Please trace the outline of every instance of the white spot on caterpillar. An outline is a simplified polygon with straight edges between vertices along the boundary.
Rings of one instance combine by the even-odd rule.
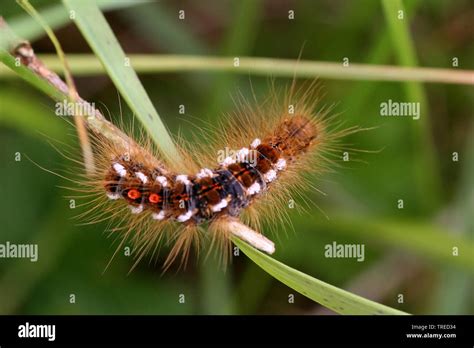
[[[136,177],[140,179],[140,182],[141,180],[143,184],[146,184],[148,182],[148,178],[144,173],[140,172],[135,172]]]
[[[202,168],[198,174],[197,173],[197,178],[201,179],[207,177],[212,177],[213,175],[213,171],[207,168]]]
[[[212,207],[212,211],[214,212],[218,212],[220,211],[228,205],[228,201],[226,199],[222,199],[220,202]]]
[[[237,160],[240,162],[244,162],[248,158],[249,150],[248,148],[241,148],[237,153]]]
[[[221,166],[226,167],[230,165],[230,164],[234,164],[236,162],[234,158],[232,157],[226,157],[222,163],[221,161]]]
[[[157,176],[155,180],[155,181],[160,183],[163,187],[167,186],[168,182],[167,183],[167,178],[163,176]]]
[[[286,167],[286,163],[287,164],[285,159],[281,158],[280,158],[275,165],[276,169],[280,171],[284,169]]]
[[[255,182],[247,189],[247,194],[249,195],[253,195],[260,192],[261,188],[259,183]]]
[[[163,210],[158,213],[154,213],[152,214],[152,218],[155,220],[163,220],[165,217],[165,213]]]
[[[138,214],[142,212],[144,207],[142,206],[144,205],[140,205],[138,206],[130,206],[131,213],[134,214]]]
[[[120,177],[125,177],[127,173],[127,172],[124,166],[119,163],[114,163],[113,166],[114,169]]]
[[[271,182],[276,179],[277,175],[276,171],[274,170],[269,170],[268,172],[264,174],[264,178],[266,182]]]
[[[188,185],[192,182],[190,182],[187,175],[177,175],[175,179],[178,182],[180,182],[186,185]]]
[[[250,146],[252,146],[250,147],[254,149],[256,148],[261,144],[261,140],[257,138],[255,139],[254,139]]]
[[[112,193],[108,192],[106,194],[108,198],[112,200],[116,200],[120,198],[120,194],[116,193]]]
[[[193,213],[191,210],[187,211],[186,213],[182,214],[177,217],[177,221],[182,222],[184,222],[188,220],[192,217]]]

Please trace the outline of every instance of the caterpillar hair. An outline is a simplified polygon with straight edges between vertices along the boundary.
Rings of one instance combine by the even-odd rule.
[[[72,189],[78,193],[86,209],[79,217],[87,223],[109,220],[111,232],[121,237],[120,249],[126,241],[132,243],[136,261],[134,267],[147,253],[154,255],[160,244],[171,245],[171,250],[163,266],[165,270],[178,258],[182,266],[186,264],[192,245],[199,251],[202,238],[211,238],[211,247],[217,246],[225,263],[230,256],[231,236],[235,235],[267,253],[274,253],[273,243],[261,234],[263,220],[280,226],[288,220],[285,208],[289,198],[299,195],[304,196],[309,188],[318,189],[306,174],[311,173],[321,174],[335,167],[343,145],[340,139],[349,134],[358,131],[358,127],[344,128],[331,112],[331,108],[319,107],[320,89],[317,82],[303,84],[297,89],[295,82],[285,90],[280,92],[272,85],[268,98],[262,101],[238,98],[235,111],[229,114],[211,131],[204,136],[208,144],[199,146],[177,141],[180,154],[185,160],[180,163],[166,161],[143,131],[135,141],[131,131],[126,142],[119,145],[91,128],[90,134],[96,164],[93,171],[80,173]]]

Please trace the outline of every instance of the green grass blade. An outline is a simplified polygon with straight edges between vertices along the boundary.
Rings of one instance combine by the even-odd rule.
[[[307,297],[336,312],[341,314],[362,315],[405,315],[406,313],[372,301],[346,291],[321,281],[294,269],[266,255],[250,246],[237,238],[233,238],[233,242],[254,262],[264,270],[278,280]]]
[[[412,136],[415,148],[419,150],[414,153],[414,179],[416,183],[415,188],[421,198],[420,203],[427,213],[435,208],[437,208],[441,199],[441,179],[439,175],[439,165],[436,156],[434,143],[431,132],[429,105],[425,91],[423,87],[420,83],[407,81],[403,85],[407,99],[411,102],[416,102],[420,103],[420,119],[411,123]],[[416,67],[418,63],[414,42],[412,40],[409,28],[409,18],[401,0],[382,0],[382,5],[384,12],[395,55],[398,62],[401,66],[408,67]]]
[[[148,96],[137,75],[131,66],[126,66],[129,61],[96,3],[91,1],[62,0],[70,11],[74,11],[76,24],[96,55],[98,56],[113,82],[131,109],[136,115],[152,139],[158,146],[160,150],[167,159],[174,162],[179,161],[180,157],[175,145]]]
[[[401,67],[385,65],[361,64],[352,63],[350,69],[342,67],[340,63],[316,61],[298,61],[287,59],[282,59],[251,57],[240,57],[240,68],[233,67],[233,61],[231,57],[198,56],[188,55],[139,54],[131,54],[129,57],[135,71],[141,74],[188,72],[222,72],[249,75],[284,77],[311,78],[319,77],[329,79],[376,81],[417,81],[429,83],[436,83],[474,85],[474,74],[473,70],[409,67]],[[104,68],[96,56],[89,54],[68,54],[67,58],[74,76],[92,76],[104,73]],[[60,72],[62,68],[59,61],[55,55],[47,54],[41,54],[37,56],[53,71]],[[8,71],[0,70],[0,78],[11,75]]]

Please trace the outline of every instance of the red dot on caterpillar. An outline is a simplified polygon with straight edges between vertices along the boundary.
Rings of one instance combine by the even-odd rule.
[[[127,195],[130,199],[134,200],[140,198],[141,194],[138,190],[134,189],[132,189],[128,191]]]
[[[154,193],[153,193],[149,195],[149,202],[156,204],[156,203],[160,202],[160,196],[158,194]]]

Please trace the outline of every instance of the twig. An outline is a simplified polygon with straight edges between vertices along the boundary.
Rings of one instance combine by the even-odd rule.
[[[69,100],[69,88],[65,82],[54,72],[47,68],[40,59],[36,56],[32,47],[27,41],[18,41],[16,46],[14,46],[10,49],[10,53],[16,58],[26,67],[42,79],[46,81]],[[84,115],[87,125],[91,131],[102,135],[118,146],[124,149],[128,149],[131,143],[135,143],[129,137],[105,118],[100,111],[95,108],[88,102],[77,95],[76,103],[80,105],[82,110],[89,110],[93,113]],[[0,17],[0,26],[6,26],[6,24]]]

